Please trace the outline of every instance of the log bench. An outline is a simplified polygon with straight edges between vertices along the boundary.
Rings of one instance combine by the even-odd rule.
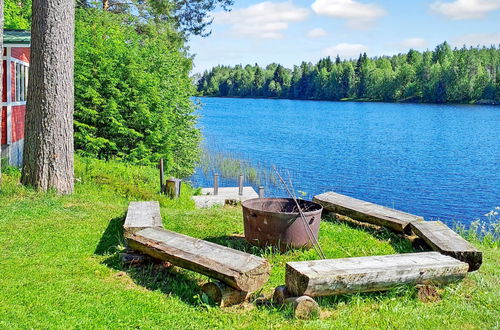
[[[459,235],[443,223],[439,221],[423,221],[411,223],[411,228],[414,233],[428,244],[432,249],[441,253],[452,257],[469,264],[469,271],[474,271],[480,268],[482,261],[482,252],[478,250],[472,245]]]
[[[340,194],[332,192],[327,192],[313,197],[313,201],[323,206],[324,210],[344,215],[359,221],[365,222],[389,228],[395,231],[402,232],[409,232],[409,224],[416,221],[423,221],[422,217],[368,202],[364,201]]]
[[[126,239],[129,247],[158,259],[167,261],[174,265],[197,272],[218,280],[237,290],[249,293],[257,290],[263,286],[270,276],[270,264],[263,258],[213,243],[159,228],[148,228],[137,232],[127,234]]]
[[[437,252],[422,252],[417,253],[364,257],[319,260],[311,261],[290,262],[286,263],[286,288],[291,296],[301,296],[305,295],[313,297],[334,295],[359,292],[382,291],[403,284],[445,284],[459,280],[465,277],[469,268],[468,264],[448,256],[443,255]]]
[[[160,212],[160,204],[156,201],[152,201],[148,202],[130,202],[127,213],[124,225],[123,224],[125,234],[134,233],[143,229],[148,228],[162,228],[162,220]]]

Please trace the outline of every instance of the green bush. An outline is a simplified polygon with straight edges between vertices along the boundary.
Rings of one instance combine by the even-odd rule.
[[[157,25],[153,23],[143,24],[130,15],[105,12],[95,9],[78,9],[77,13],[76,26],[75,81],[75,145],[84,155],[106,159],[115,158],[145,165],[156,163],[159,158],[166,158],[167,173],[181,177],[191,175],[198,157],[199,131],[195,128],[196,118],[194,114],[195,107],[190,98],[194,91],[189,75],[192,64],[183,47],[183,40],[176,31],[171,29],[165,24]]]

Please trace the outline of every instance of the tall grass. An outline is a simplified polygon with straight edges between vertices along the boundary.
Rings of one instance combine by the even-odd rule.
[[[271,168],[266,167],[259,163],[256,164],[250,161],[225,152],[219,151],[203,146],[199,167],[207,178],[208,177],[216,173],[222,176],[223,178],[236,180],[242,173],[245,177],[245,180],[251,184],[258,185],[262,185],[266,187],[275,186],[278,184],[276,176]]]
[[[469,226],[465,226],[464,224],[458,224],[454,226],[456,231],[462,236],[471,241],[477,241],[485,243],[492,243],[500,241],[500,206],[497,206],[492,210],[485,214],[481,217],[471,222]]]

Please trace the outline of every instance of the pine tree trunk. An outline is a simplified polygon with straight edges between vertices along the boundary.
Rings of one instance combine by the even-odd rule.
[[[2,38],[0,38],[0,53],[3,57],[3,33],[4,25],[3,4],[3,0],[0,0],[0,36],[2,36]],[[2,183],[2,149],[1,151],[2,143],[2,117],[3,107],[0,106],[0,186]],[[0,98],[2,94],[3,96],[3,65],[0,65],[0,77],[2,77],[2,79],[0,79]],[[0,63],[4,64],[3,63],[3,60],[1,60]]]
[[[32,9],[30,79],[27,102],[23,167],[21,179],[22,184],[44,191],[54,189],[62,194],[73,193],[74,177],[73,116],[74,94],[73,70],[74,56],[74,0],[33,0]]]

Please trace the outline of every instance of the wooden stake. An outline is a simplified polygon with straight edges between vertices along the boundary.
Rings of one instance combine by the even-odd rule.
[[[160,176],[160,194],[164,193],[165,189],[164,186],[164,161],[162,157],[159,162]]]

